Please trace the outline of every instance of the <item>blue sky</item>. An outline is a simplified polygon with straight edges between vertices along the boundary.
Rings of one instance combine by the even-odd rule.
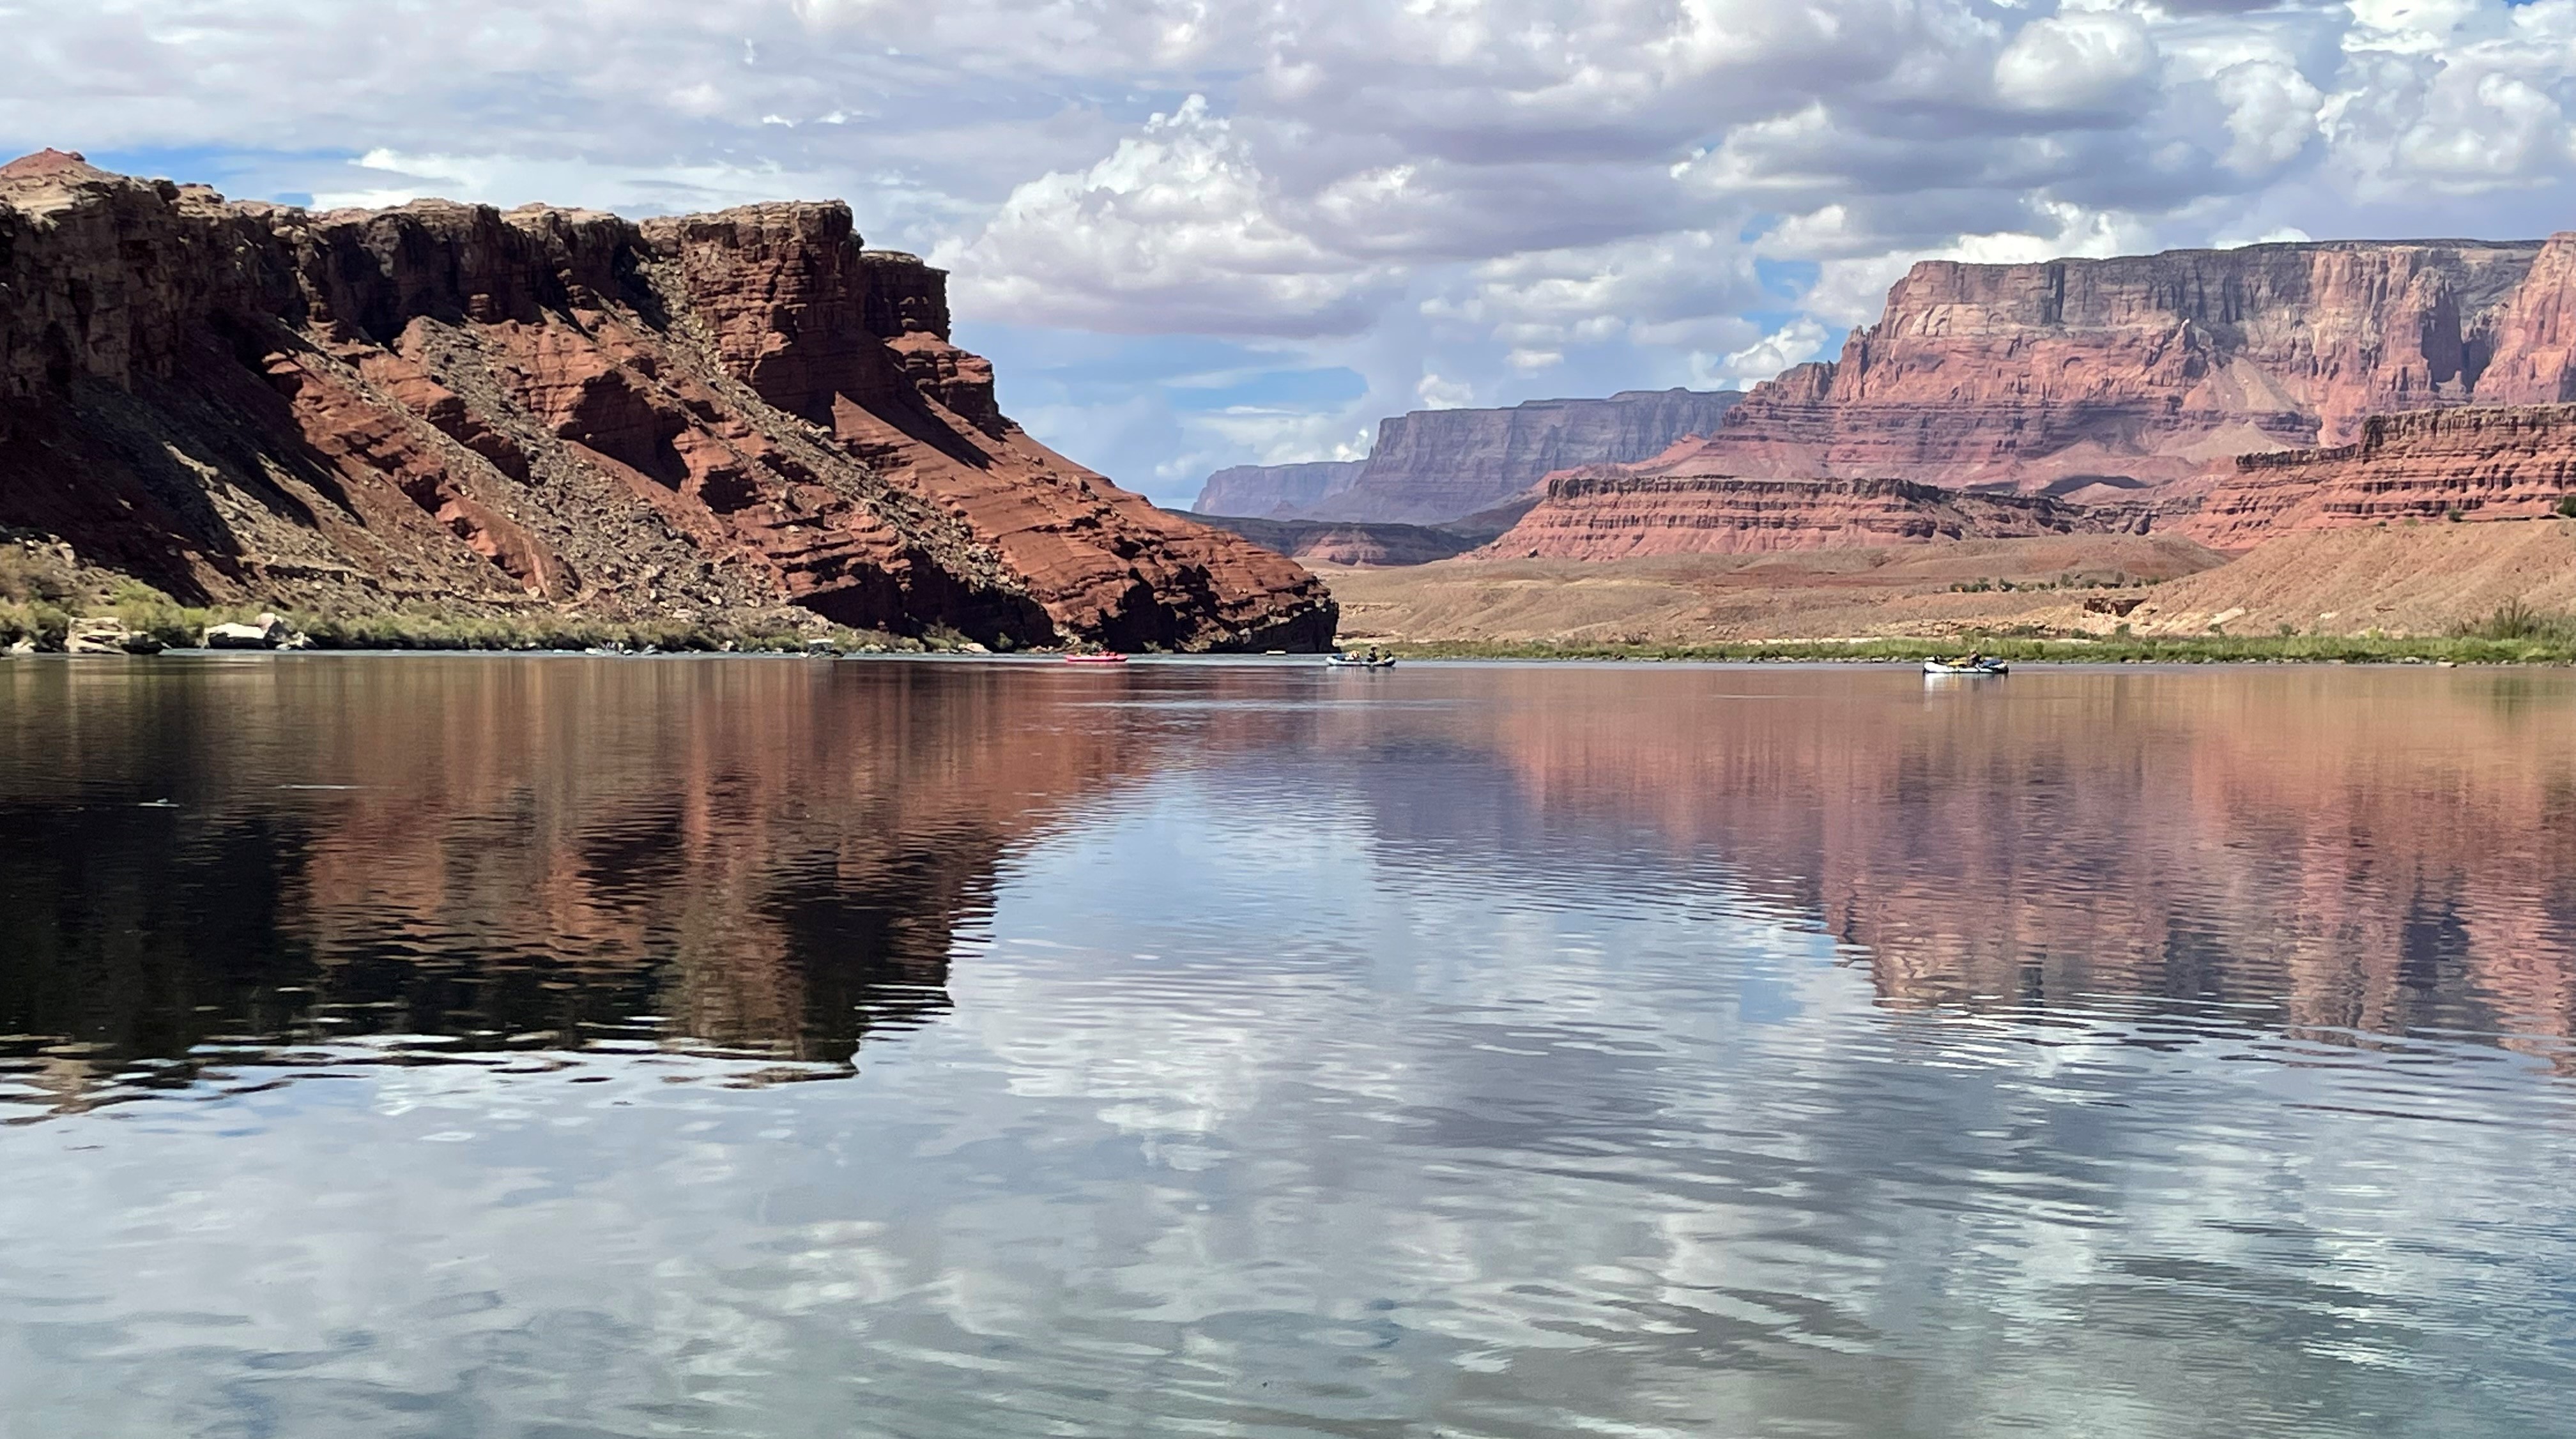
[[[86,6],[0,2],[18,64],[0,82],[0,148],[70,147],[115,167],[213,183],[234,195],[337,206],[422,197],[596,205],[644,215],[773,198],[847,198],[871,242],[917,250],[952,268],[960,340],[995,359],[1004,405],[1044,441],[1161,500],[1185,501],[1212,467],[1361,454],[1381,414],[1678,384],[1741,385],[1836,348],[1910,262],[1929,257],[2012,260],[2298,237],[2537,236],[2566,226],[2576,150],[2576,0],[1424,0],[949,0],[621,0],[502,4],[495,0],[111,0]]]

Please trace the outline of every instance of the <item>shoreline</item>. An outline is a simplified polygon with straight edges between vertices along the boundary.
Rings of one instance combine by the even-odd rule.
[[[1037,667],[1060,666],[1069,651],[976,652],[949,648],[818,650],[688,648],[615,651],[532,647],[307,647],[277,649],[173,647],[154,653],[0,652],[0,671],[12,660],[80,662],[238,661],[312,658],[435,659],[718,660],[926,662]],[[2016,667],[2056,670],[2140,668],[2184,669],[2267,666],[2524,669],[2576,669],[2576,657],[2560,647],[2526,647],[2474,642],[2436,642],[2441,648],[2411,648],[2392,642],[2347,652],[2210,654],[2175,646],[2144,652],[2090,653],[2083,646],[2063,645],[2044,655],[1989,645],[1980,652]],[[1382,647],[1410,664],[1448,666],[1616,667],[1662,665],[1738,668],[1899,668],[1911,674],[1924,658],[1956,658],[1968,647],[1915,647],[1903,653],[1851,653],[1851,647],[1785,642],[1691,649],[1426,646]],[[1324,669],[1324,653],[1212,652],[1136,652],[1129,657],[1141,666],[1217,665]]]
[[[1602,662],[1908,664],[1930,659],[1954,659],[1972,651],[2009,664],[2082,665],[2155,664],[2323,664],[2553,666],[2576,665],[2576,640],[2548,638],[2314,636],[2036,638],[1973,634],[1950,639],[1753,640],[1704,645],[1491,642],[1379,642],[1381,648],[1401,659]]]

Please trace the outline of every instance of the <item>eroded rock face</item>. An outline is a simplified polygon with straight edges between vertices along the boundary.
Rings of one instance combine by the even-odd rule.
[[[1204,522],[1242,536],[1264,548],[1305,563],[1355,567],[1411,566],[1452,558],[1480,547],[1491,538],[1491,532],[1465,533],[1453,528],[1374,522],[1280,519],[1211,515]]]
[[[2162,525],[2222,549],[2244,549],[2281,533],[2383,523],[2536,518],[2550,513],[2563,497],[2576,493],[2576,405],[2471,408],[2371,416],[2355,442],[2344,446],[2245,455],[2215,473],[2193,508],[2168,518]]]
[[[1709,435],[1742,396],[1738,393],[1676,390],[1623,392],[1604,399],[1547,399],[1504,409],[1421,410],[1382,420],[1371,456],[1354,471],[1327,471],[1317,465],[1239,467],[1213,475],[1193,508],[1199,512],[1268,517],[1446,524],[1519,499],[1553,471],[1594,463],[1638,461],[1658,454],[1686,436]]]
[[[2348,443],[2370,414],[2470,404],[2558,401],[2576,384],[2576,235],[2547,242],[2329,242],[2017,265],[1919,264],[1891,290],[1881,322],[1852,336],[1837,361],[1801,366],[1755,389],[1705,446],[1709,467],[1752,476],[1888,476],[1953,486],[1990,485],[2077,494],[2103,476],[2116,487],[2171,482],[2240,452]]]
[[[1368,467],[1365,460],[1236,466],[1215,471],[1207,477],[1191,509],[1203,515],[1255,518],[1293,518],[1304,514],[1352,485]]]
[[[1551,477],[1545,498],[1512,529],[1479,553],[1488,558],[1609,560],[1672,554],[1724,554],[1902,545],[1942,539],[1988,539],[2076,533],[2108,533],[2143,527],[2126,512],[2065,505],[2041,496],[1971,494],[1891,479],[1792,480],[1715,475],[1682,470],[1661,474],[1604,466]]]
[[[0,167],[0,524],[40,530],[183,597],[371,609],[414,601],[690,619],[795,606],[842,623],[909,633],[944,624],[981,638],[1171,648],[1323,648],[1333,632],[1330,596],[1291,561],[1162,511],[1040,446],[998,411],[989,364],[949,342],[943,273],[906,254],[864,251],[841,204],[777,204],[639,224],[593,212],[419,202],[389,211],[316,214],[112,175],[54,151]]]

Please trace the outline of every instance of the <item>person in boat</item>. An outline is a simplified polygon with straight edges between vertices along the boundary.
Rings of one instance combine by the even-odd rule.
[[[1981,652],[1971,652],[1961,663],[1962,668],[1981,668],[1988,662]]]

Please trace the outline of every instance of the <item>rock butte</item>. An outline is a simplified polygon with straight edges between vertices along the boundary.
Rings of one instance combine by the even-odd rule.
[[[1321,584],[1285,558],[1160,510],[1042,447],[998,411],[989,364],[950,343],[944,273],[904,254],[863,250],[845,205],[782,202],[640,223],[592,211],[420,201],[392,210],[316,213],[102,172],[72,154],[47,150],[0,167],[0,524],[60,535],[90,561],[136,575],[185,599],[378,609],[414,601],[688,619],[795,605],[834,622],[907,633],[942,624],[979,638],[1191,649],[1326,647],[1336,612]]]

